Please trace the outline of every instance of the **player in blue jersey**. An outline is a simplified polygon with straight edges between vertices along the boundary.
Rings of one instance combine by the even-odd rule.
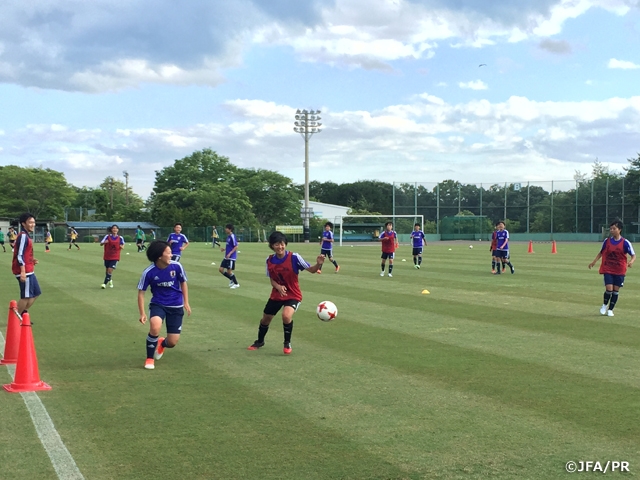
[[[322,235],[322,238],[320,242],[321,246],[321,250],[320,254],[327,258],[331,261],[335,267],[335,273],[339,273],[340,267],[333,257],[332,252],[332,248],[334,241],[334,235],[332,231],[333,227],[334,226],[332,222],[326,222],[324,227],[325,229]],[[322,264],[320,266],[317,273],[321,274]]]
[[[227,224],[225,227],[225,232],[227,235],[225,247],[220,249],[221,251],[225,252],[225,256],[219,268],[219,272],[224,276],[230,280],[229,287],[233,289],[239,288],[239,284],[234,273],[237,257],[238,243],[234,231],[234,224]]]
[[[188,247],[189,243],[188,239],[185,235],[181,233],[182,229],[182,224],[177,222],[174,226],[174,233],[171,233],[168,238],[167,241],[171,247],[173,261],[180,261],[182,251]]]
[[[185,309],[190,316],[191,312],[188,298],[187,277],[181,264],[172,260],[172,250],[168,243],[163,241],[154,241],[148,247],[146,253],[148,259],[153,263],[144,270],[138,285],[138,305],[140,316],[139,322],[144,325],[147,320],[144,303],[146,288],[151,287],[152,296],[149,306],[149,316],[150,330],[146,340],[147,358],[145,364],[145,369],[155,369],[154,360],[159,360],[163,355],[166,348],[173,348],[179,341]],[[167,338],[159,337],[163,321],[166,322]]]
[[[413,251],[412,249],[414,268],[419,269],[421,268],[423,248],[426,244],[426,242],[424,234],[421,230],[421,226],[419,223],[415,223],[414,230],[410,235],[412,242]]]
[[[505,223],[501,221],[496,222],[496,257],[499,261],[497,268],[496,274],[500,274],[500,262],[502,265],[502,271],[506,270],[505,265],[509,267],[512,274],[515,273],[515,267],[510,263],[509,246],[508,244],[509,240],[509,234],[505,227]]]

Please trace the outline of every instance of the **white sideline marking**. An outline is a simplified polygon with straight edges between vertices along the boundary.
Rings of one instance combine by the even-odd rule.
[[[55,428],[53,422],[37,394],[34,392],[22,392],[21,395],[30,414],[38,436],[44,448],[50,459],[59,479],[64,480],[85,480],[77,466],[74,460]],[[15,365],[6,365],[13,381],[15,375]],[[0,331],[0,351],[4,351],[5,339]]]

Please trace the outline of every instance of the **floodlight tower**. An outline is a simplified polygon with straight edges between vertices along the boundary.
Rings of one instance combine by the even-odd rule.
[[[305,142],[305,160],[304,164],[305,170],[305,178],[304,207],[301,212],[301,216],[303,220],[304,230],[304,239],[305,243],[309,243],[310,236],[309,221],[313,215],[313,211],[309,206],[309,140],[313,134],[321,132],[320,126],[323,124],[318,121],[321,120],[320,114],[321,110],[302,110],[298,109],[295,116],[294,131],[300,133]]]

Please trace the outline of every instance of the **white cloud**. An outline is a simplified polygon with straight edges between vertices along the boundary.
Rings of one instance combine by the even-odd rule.
[[[636,69],[640,68],[640,65],[634,63],[629,61],[618,60],[614,58],[613,58],[611,59],[610,59],[607,66],[611,69]]]
[[[463,89],[482,90],[487,90],[488,86],[481,80],[473,80],[475,81],[464,82],[460,82],[459,81],[458,86]]]

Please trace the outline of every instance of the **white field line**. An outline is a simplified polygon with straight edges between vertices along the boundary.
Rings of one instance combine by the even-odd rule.
[[[55,428],[53,422],[37,394],[34,392],[23,392],[21,395],[30,414],[38,436],[44,448],[50,459],[59,479],[64,480],[77,480],[84,479],[74,460]],[[15,373],[15,365],[6,365],[12,379],[14,379]],[[0,352],[4,352],[5,340],[0,331]]]

